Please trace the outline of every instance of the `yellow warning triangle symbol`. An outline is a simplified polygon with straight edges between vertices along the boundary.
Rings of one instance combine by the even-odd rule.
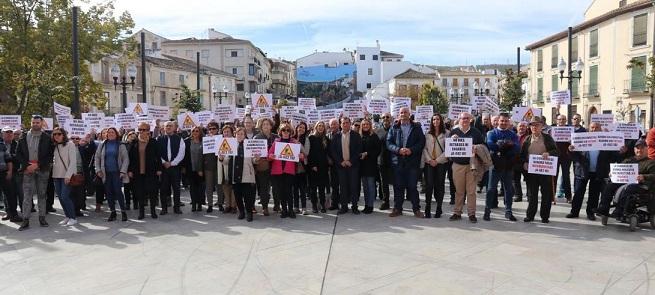
[[[135,113],[141,115],[143,114],[143,110],[141,106],[137,103],[134,108],[133,113]]]
[[[219,148],[219,153],[222,154],[227,154],[232,153],[232,150],[229,144],[227,139],[224,139],[220,147]]]
[[[194,127],[195,125],[194,121],[193,120],[190,115],[187,114],[183,122],[183,126],[186,127]]]
[[[292,148],[291,149],[290,144],[286,144],[284,148],[282,150],[280,154],[282,156],[286,156],[290,157],[295,158],[294,155]]]
[[[523,118],[523,121],[530,121],[534,115],[532,109],[533,108],[529,108],[527,112],[525,114]]]
[[[265,96],[264,95],[260,95],[256,102],[256,106],[261,107],[263,106],[264,107],[268,106],[268,103]]]

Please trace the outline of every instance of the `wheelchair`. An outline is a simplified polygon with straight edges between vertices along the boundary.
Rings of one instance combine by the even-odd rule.
[[[651,191],[643,194],[630,194],[625,197],[623,214],[620,216],[616,216],[616,218],[619,222],[628,224],[630,231],[634,232],[641,223],[649,222],[652,229],[655,229],[655,192]],[[608,216],[601,216],[601,224],[606,226],[610,217]],[[615,200],[610,208],[616,208],[616,198]]]

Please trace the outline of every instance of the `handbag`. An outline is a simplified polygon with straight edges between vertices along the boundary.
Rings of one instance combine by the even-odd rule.
[[[69,186],[74,187],[82,186],[85,182],[85,178],[83,174],[78,171],[77,173],[72,175],[69,181]],[[65,170],[67,170],[67,166],[64,162],[62,157],[61,156],[60,151],[58,145],[57,148],[57,152],[59,157],[61,161],[64,166]]]

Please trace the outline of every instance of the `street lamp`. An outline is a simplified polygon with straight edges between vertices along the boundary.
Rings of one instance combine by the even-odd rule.
[[[133,89],[135,84],[135,80],[137,72],[137,68],[134,64],[130,64],[127,68],[127,74],[130,80],[129,83],[126,76],[120,77],[120,67],[116,64],[112,64],[111,72],[113,79],[113,83],[116,89],[119,84],[122,88],[122,107],[124,110],[127,106],[127,85],[131,85]],[[119,78],[120,78],[120,82],[118,82]]]
[[[479,87],[481,86],[479,82],[478,81],[474,81],[473,87],[474,87],[475,96],[485,96],[485,87],[486,89],[490,88],[489,83],[488,81],[485,81],[485,83],[483,87]]]
[[[212,87],[212,91],[213,97],[214,99],[218,98],[219,100],[219,104],[222,104],[222,98],[226,98],[228,94],[228,90],[226,86],[223,86],[222,91],[223,92],[216,91],[218,90],[214,87]]]
[[[246,101],[246,105],[249,105],[250,104],[250,100],[251,96],[249,92],[245,92],[244,95],[244,97]]]
[[[457,104],[460,104],[461,102],[463,90],[460,88],[456,93],[455,89],[451,88],[450,88],[449,92],[451,99],[452,102],[457,102]]]
[[[581,74],[584,68],[584,63],[579,56],[577,62],[573,65],[568,65],[562,57],[559,61],[558,68],[560,75],[560,84],[566,77],[568,84],[568,90],[572,97],[573,81],[576,79],[581,80]],[[572,101],[567,107],[567,114],[568,124],[571,125],[572,110],[571,105],[572,107]],[[565,71],[567,71],[567,76],[563,76]],[[576,77],[575,72],[578,72]]]

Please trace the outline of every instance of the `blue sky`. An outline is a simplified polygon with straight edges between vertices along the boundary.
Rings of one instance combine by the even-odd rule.
[[[271,57],[294,60],[316,51],[336,51],[344,48],[353,49],[358,46],[375,46],[376,39],[380,41],[382,50],[404,54],[406,60],[421,64],[455,65],[516,62],[516,47],[521,47],[582,21],[583,15],[591,0],[490,0],[484,1],[462,0],[453,1],[433,0],[360,0],[356,1],[346,0],[318,1],[298,0],[256,1],[252,0],[234,1],[167,0],[153,1],[116,0],[117,12],[128,10],[136,22],[136,29],[144,28],[168,38],[207,37],[207,28],[213,28],[238,38],[249,39]],[[528,61],[529,54],[523,51],[522,61]]]

